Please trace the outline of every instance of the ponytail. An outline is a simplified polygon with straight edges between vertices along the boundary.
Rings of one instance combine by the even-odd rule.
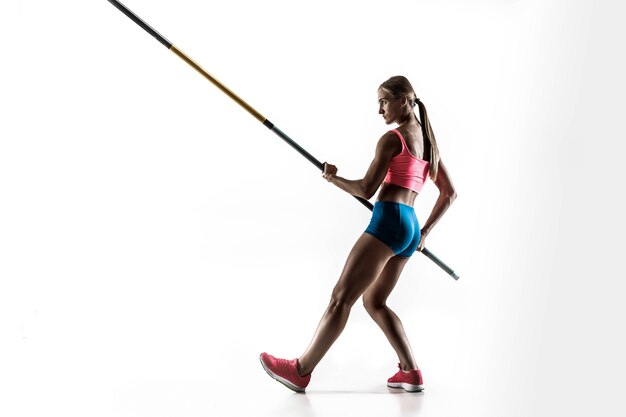
[[[434,133],[429,120],[426,109],[424,105],[417,97],[415,101],[419,108],[419,113],[421,121],[422,131],[424,139],[424,154],[428,156],[428,160],[430,164],[429,175],[432,181],[436,179],[438,171],[440,156]],[[417,117],[414,112],[415,117]]]

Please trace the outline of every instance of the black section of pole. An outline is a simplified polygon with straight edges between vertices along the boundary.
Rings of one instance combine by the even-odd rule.
[[[323,163],[318,160],[298,144],[294,141],[286,134],[268,120],[264,120],[264,125],[268,127],[273,132],[286,142],[302,155],[319,169],[323,172],[324,168]],[[373,205],[369,201],[357,196],[353,196],[362,204],[369,209],[373,211]]]
[[[444,263],[442,261],[426,248],[423,248],[421,252],[435,263],[456,280],[457,280],[461,277],[460,276],[454,272],[451,268]]]
[[[120,2],[116,0],[107,0],[128,17],[136,23],[167,48],[170,49],[172,45],[169,41],[155,30],[136,15]]]
[[[287,143],[302,155],[319,169],[323,171],[324,168],[323,163],[318,160],[298,144],[294,141],[286,134],[277,127],[269,122],[273,126],[269,129],[273,132]]]

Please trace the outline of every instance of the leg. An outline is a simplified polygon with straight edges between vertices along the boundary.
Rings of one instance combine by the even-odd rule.
[[[310,374],[344,329],[352,306],[374,280],[379,276],[388,260],[395,254],[386,244],[369,234],[364,233],[357,241],[349,255],[341,275],[332,293],[330,303],[323,316],[308,348],[299,359],[299,370],[300,375]]]
[[[373,282],[363,295],[364,306],[369,314],[379,326],[396,352],[398,356],[402,369],[406,371],[417,368],[409,342],[399,318],[386,304],[387,298],[395,286],[402,271],[409,258],[405,257],[395,256],[388,261],[384,269],[375,282]]]

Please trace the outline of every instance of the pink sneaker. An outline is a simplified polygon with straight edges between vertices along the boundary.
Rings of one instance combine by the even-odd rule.
[[[311,375],[301,376],[298,374],[297,367],[297,359],[289,360],[276,358],[264,352],[260,356],[261,363],[266,372],[274,379],[296,392],[304,392],[310,380]]]
[[[398,364],[399,370],[395,375],[388,379],[387,386],[394,388],[402,388],[407,391],[412,392],[418,392],[423,390],[423,381],[420,369],[411,370],[407,372],[403,371],[400,364]]]

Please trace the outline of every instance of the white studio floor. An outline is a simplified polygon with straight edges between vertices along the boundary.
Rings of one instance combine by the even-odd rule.
[[[200,296],[189,293],[184,304],[178,290],[160,293],[144,290],[144,299],[137,303],[140,292],[129,286],[125,295],[103,290],[99,299],[78,301],[79,293],[54,292],[42,310],[24,314],[14,328],[16,337],[3,345],[0,410],[5,417],[55,416],[325,416],[550,416],[563,412],[569,415],[593,415],[593,410],[612,411],[611,403],[601,399],[617,393],[619,382],[606,367],[586,369],[582,379],[580,370],[569,366],[569,360],[586,351],[585,345],[574,347],[572,352],[557,352],[575,338],[554,342],[548,334],[535,333],[511,321],[511,310],[499,308],[498,314],[509,314],[507,321],[517,326],[507,331],[507,324],[490,321],[479,301],[460,314],[429,310],[430,319],[420,318],[420,307],[399,307],[425,379],[425,392],[410,393],[385,387],[386,379],[397,370],[393,354],[382,335],[357,303],[345,330],[314,373],[306,394],[295,394],[269,377],[259,364],[258,355],[263,350],[284,357],[305,347],[314,328],[318,311],[308,306],[300,321],[281,320],[289,325],[302,324],[288,333],[280,333],[281,315],[294,304],[287,300],[283,306],[256,307],[253,315],[237,306],[222,316],[196,304]],[[599,357],[597,363],[608,364],[610,360]],[[419,344],[419,329],[426,340]],[[155,299],[171,303],[155,305]],[[309,304],[324,304],[321,298]],[[617,355],[610,347],[607,354]],[[454,292],[454,282],[447,289]],[[268,318],[273,324],[263,325]],[[471,293],[471,285],[463,293]],[[582,386],[587,380],[595,383]]]
[[[305,395],[294,393],[268,377],[253,356],[226,364],[216,364],[214,372],[193,376],[169,376],[165,370],[159,372],[160,366],[167,367],[155,360],[153,368],[143,374],[139,373],[131,355],[117,357],[115,363],[108,370],[102,367],[111,359],[101,358],[103,362],[98,363],[98,357],[105,351],[99,351],[95,357],[81,358],[40,354],[38,358],[30,358],[32,367],[24,370],[10,386],[3,387],[3,408],[13,416],[57,415],[70,416],[292,416],[426,416],[471,416],[526,415],[534,401],[530,393],[508,391],[509,382],[481,377],[467,378],[478,370],[473,367],[440,370],[439,375],[432,371],[426,375],[426,389],[421,393],[413,393],[387,388],[384,382],[393,369],[386,373],[378,367],[349,372],[348,368],[333,371],[327,366],[320,366]],[[183,362],[192,369],[195,353],[175,358],[180,366]],[[163,357],[161,361],[170,361],[174,359]],[[41,356],[46,356],[45,366]],[[201,361],[206,365],[207,359]]]

